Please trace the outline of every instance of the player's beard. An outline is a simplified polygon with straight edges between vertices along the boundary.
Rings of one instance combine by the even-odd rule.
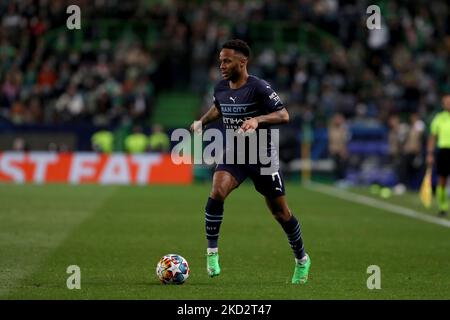
[[[239,79],[240,74],[239,71],[235,70],[231,70],[228,74],[228,79],[226,79],[234,83],[235,82]]]

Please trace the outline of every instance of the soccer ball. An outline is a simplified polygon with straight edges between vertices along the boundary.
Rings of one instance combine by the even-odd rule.
[[[162,257],[159,261],[156,268],[156,273],[160,281],[164,284],[182,284],[186,281],[189,276],[190,271],[188,263],[182,256],[175,254],[167,254]]]

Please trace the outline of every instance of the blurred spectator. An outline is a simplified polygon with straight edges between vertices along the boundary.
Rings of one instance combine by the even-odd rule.
[[[126,137],[125,142],[125,151],[132,154],[141,153],[143,153],[147,151],[148,145],[148,140],[146,135],[142,132],[142,128],[139,126],[134,126],[133,129],[133,133]]]
[[[28,151],[28,149],[29,149],[25,140],[22,137],[18,137],[13,140],[12,150],[15,151],[19,151],[21,152]]]
[[[57,75],[52,64],[50,60],[46,60],[48,61],[44,62],[42,67],[38,75],[38,84],[39,88],[41,91],[46,93],[53,89],[53,87],[55,84],[57,80]]]
[[[149,137],[148,142],[150,150],[154,152],[168,152],[170,148],[170,141],[169,137],[161,125],[157,124],[154,124],[152,128],[152,132],[150,136]]]
[[[424,156],[425,132],[425,123],[422,121],[417,113],[412,113],[410,116],[410,121],[403,149],[402,160],[402,170],[404,170],[404,182],[406,182],[406,188],[417,189],[418,185],[413,183],[418,174],[421,174],[424,167]]]
[[[71,84],[67,89],[67,91],[61,95],[58,99],[56,103],[55,108],[59,116],[63,121],[67,121],[81,115],[85,110],[85,102],[83,97],[81,93],[77,92],[77,87],[75,84]]]
[[[348,157],[347,142],[349,141],[350,135],[349,131],[347,126],[345,117],[340,113],[334,115],[331,119],[328,127],[329,153],[332,158],[334,162],[334,170],[335,178],[339,181],[345,179],[347,166]]]
[[[388,134],[388,149],[389,161],[392,165],[396,174],[398,182],[395,188],[397,193],[402,193],[406,190],[407,179],[404,168],[402,167],[404,163],[402,159],[403,153],[403,149],[407,134],[408,134],[408,128],[406,124],[401,123],[399,115],[394,114],[389,117],[388,122],[389,131]]]

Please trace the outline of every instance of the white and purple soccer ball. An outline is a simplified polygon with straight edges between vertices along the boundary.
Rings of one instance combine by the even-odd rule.
[[[159,261],[156,268],[156,273],[160,281],[164,284],[182,284],[186,281],[189,276],[190,271],[188,263],[186,259],[181,256],[177,254],[167,254],[162,257]]]

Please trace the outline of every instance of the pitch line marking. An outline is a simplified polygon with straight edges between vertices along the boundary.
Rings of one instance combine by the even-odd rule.
[[[348,201],[376,208],[383,209],[389,212],[432,223],[445,227],[450,228],[450,220],[443,219],[427,215],[427,214],[397,205],[388,203],[362,195],[357,194],[347,191],[317,183],[312,183],[305,188],[309,188],[308,189],[342,199]]]

